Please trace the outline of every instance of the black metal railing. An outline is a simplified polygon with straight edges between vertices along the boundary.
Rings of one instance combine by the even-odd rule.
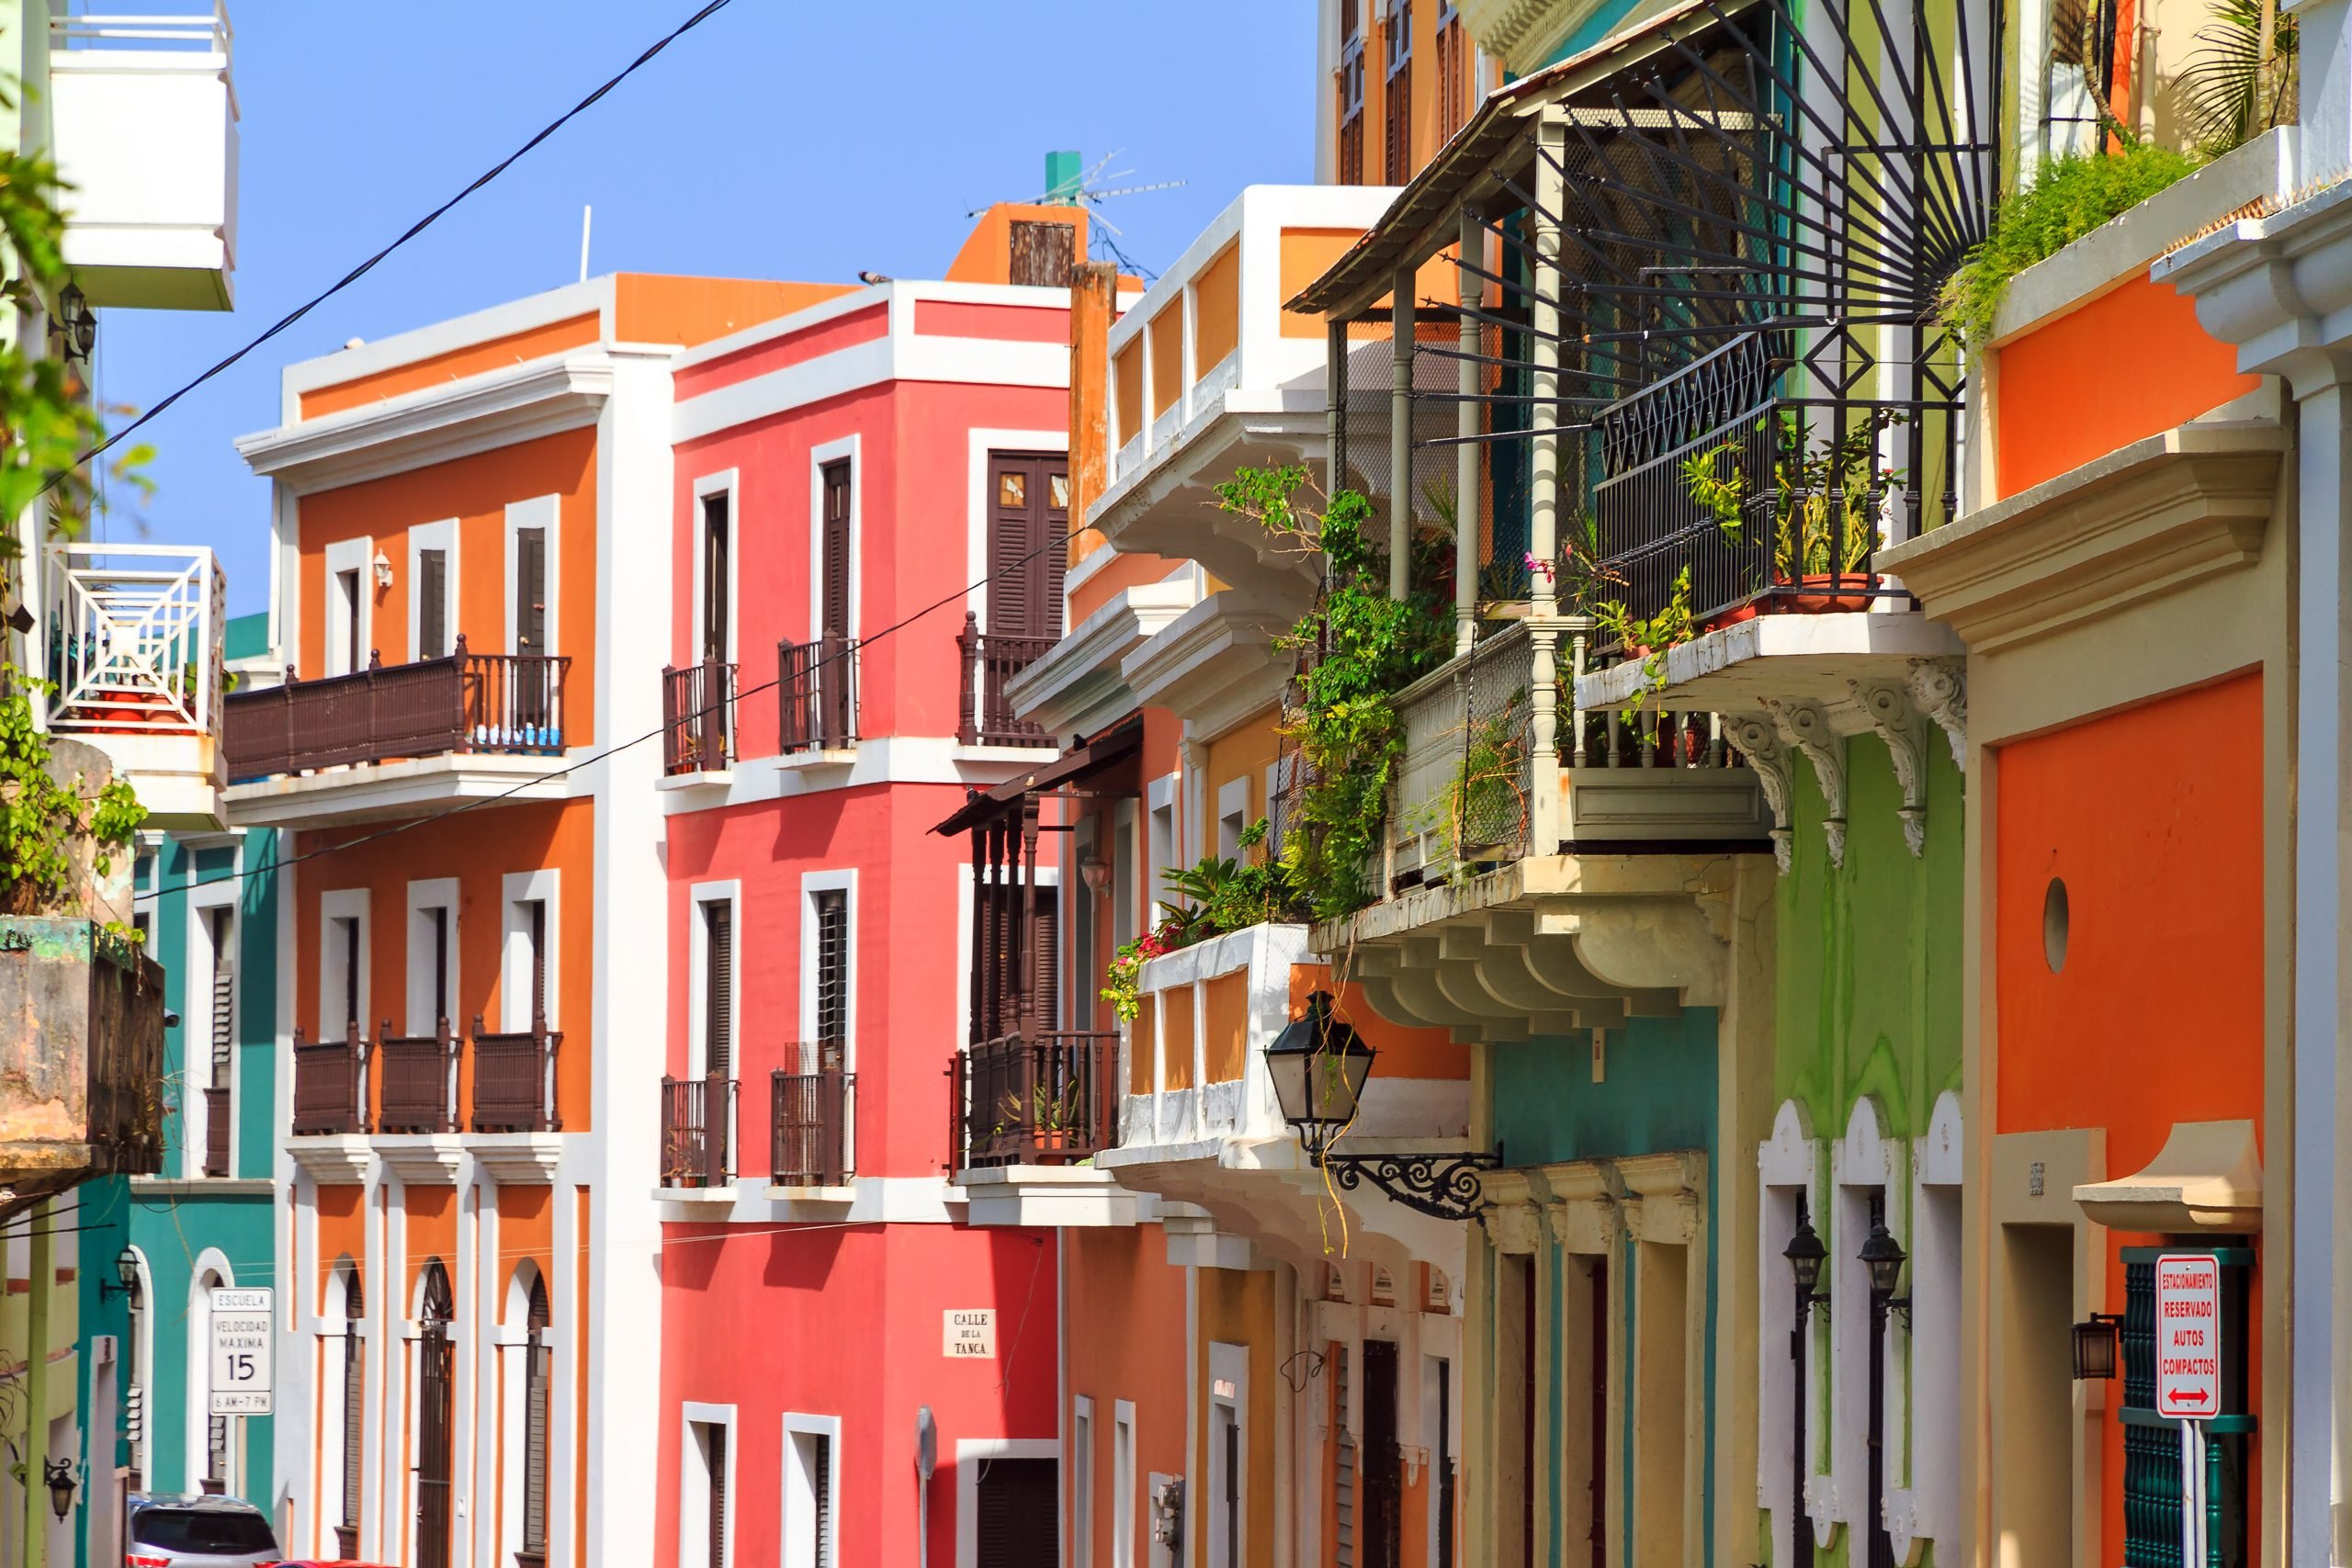
[[[662,1081],[662,1140],[660,1182],[666,1187],[716,1188],[729,1185],[734,1175],[733,1155],[737,1081],[715,1075],[697,1078],[664,1077]]]
[[[460,636],[456,652],[444,658],[390,666],[373,661],[367,670],[322,680],[300,682],[290,671],[283,685],[232,694],[225,702],[222,748],[232,778],[255,778],[314,769],[469,751],[552,752],[565,743],[564,691],[570,659],[562,656],[471,654]]]
[[[1085,1159],[1115,1145],[1118,1089],[1118,1035],[1107,1032],[1049,1032],[1026,1039],[1017,1034],[970,1045],[956,1054],[950,1066],[951,1170],[1012,1165],[1060,1165]]]
[[[1054,647],[1057,639],[1050,637],[1004,636],[980,633],[976,616],[969,612],[957,640],[960,669],[959,740],[966,745],[1051,745],[1051,739],[1038,725],[1016,716],[1004,694],[1005,685]]]
[[[482,1017],[475,1015],[472,1032],[474,1066],[471,1123],[475,1132],[560,1132],[556,1067],[563,1033],[547,1029],[545,1018],[537,1018],[529,1031],[498,1033],[486,1032]]]
[[[348,1025],[344,1039],[311,1042],[298,1026],[292,1043],[294,1076],[291,1133],[298,1135],[364,1134],[368,1129],[367,1069],[368,1046],[356,1021]]]
[[[708,661],[684,668],[665,667],[662,677],[662,728],[665,773],[672,775],[727,769],[737,751],[735,722],[736,665]]]
[[[772,1075],[771,1107],[771,1183],[786,1186],[841,1186],[853,1173],[849,1137],[854,1076],[835,1068],[804,1073],[775,1070]]]
[[[380,1085],[376,1130],[384,1133],[445,1134],[456,1131],[456,1080],[459,1044],[446,1019],[438,1019],[434,1034],[415,1037],[394,1036],[389,1019],[382,1022],[376,1053]]]
[[[779,642],[779,750],[786,753],[814,750],[840,750],[854,744],[858,735],[856,684],[859,646],[857,640],[829,635],[810,643]]]

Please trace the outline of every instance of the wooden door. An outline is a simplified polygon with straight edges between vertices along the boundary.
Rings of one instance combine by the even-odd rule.
[[[1056,639],[1061,632],[1069,492],[1068,462],[1064,454],[1000,453],[990,454],[989,588],[988,633],[992,637]]]
[[[722,491],[703,499],[703,543],[700,660],[705,663],[722,663],[729,660],[729,585],[731,570],[731,497]]]
[[[1399,1568],[1401,1542],[1402,1457],[1398,1440],[1398,1355],[1396,1344],[1369,1338],[1363,1343],[1361,1379],[1363,1406],[1360,1505],[1361,1568]]]
[[[425,1330],[417,1341],[419,1360],[418,1461],[416,1472],[417,1522],[417,1568],[450,1568],[451,1555],[452,1497],[454,1472],[454,1347],[447,1332],[453,1308],[446,1272],[437,1260],[427,1264],[424,1306]]]
[[[853,472],[849,459],[826,464],[821,471],[823,508],[820,545],[817,679],[818,728],[824,746],[831,748],[845,745],[853,736],[853,683],[848,640],[851,634],[853,602],[851,564]]]

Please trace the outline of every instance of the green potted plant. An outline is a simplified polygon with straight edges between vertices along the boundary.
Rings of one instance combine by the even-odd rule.
[[[1758,491],[1742,463],[1740,444],[1727,441],[1685,457],[1681,471],[1690,498],[1713,517],[1724,535],[1736,543],[1747,543],[1759,500],[1770,500],[1767,522],[1770,581],[1787,608],[1814,614],[1866,609],[1878,579],[1868,568],[1879,540],[1881,523],[1872,502],[1901,480],[1899,469],[1873,467],[1879,433],[1905,422],[1900,412],[1879,411],[1833,440],[1810,443],[1804,423],[1794,413],[1782,412],[1770,424],[1774,446],[1770,492]],[[1747,619],[1756,612],[1753,601],[1711,618],[1709,628]]]

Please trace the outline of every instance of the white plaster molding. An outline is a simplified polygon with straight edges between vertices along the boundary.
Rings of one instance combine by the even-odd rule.
[[[1904,798],[1899,810],[1905,843],[1916,859],[1924,854],[1927,804],[1926,797],[1928,741],[1926,721],[1911,700],[1908,683],[1874,678],[1854,680],[1850,686],[1875,730],[1885,744]]]
[[[1832,723],[1826,708],[1818,701],[1800,700],[1773,704],[1772,710],[1781,738],[1810,761],[1826,803],[1824,827],[1831,864],[1842,867],[1847,821],[1846,775],[1843,741]]]
[[[1728,742],[1748,761],[1750,770],[1756,773],[1774,818],[1770,835],[1778,872],[1785,876],[1791,869],[1792,851],[1792,777],[1790,755],[1772,715],[1760,713],[1724,714],[1724,732]]]
[[[1909,677],[1913,698],[1922,712],[1943,730],[1948,739],[1956,769],[1966,772],[1967,688],[1965,659],[1942,658],[1913,660]]]

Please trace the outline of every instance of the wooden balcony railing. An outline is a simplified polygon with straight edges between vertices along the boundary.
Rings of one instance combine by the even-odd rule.
[[[706,662],[684,668],[665,667],[662,681],[664,769],[669,775],[721,771],[729,767],[737,749],[735,724],[736,666],[730,663]]]
[[[833,635],[808,643],[778,643],[780,750],[786,753],[812,750],[842,750],[854,743],[857,734],[856,679],[859,644],[854,640]]]
[[[1052,740],[1040,727],[1015,715],[1004,694],[1004,685],[1055,646],[1055,637],[1000,636],[980,633],[976,615],[967,612],[965,626],[958,637],[961,684],[958,739],[964,745],[1052,745]]]
[[[380,1083],[377,1131],[383,1133],[446,1134],[457,1130],[456,1085],[459,1043],[452,1034],[447,1019],[440,1019],[432,1036],[394,1037],[389,1019],[383,1021],[376,1052]]]
[[[474,1077],[472,1119],[473,1131],[533,1133],[562,1131],[558,1110],[556,1068],[562,1033],[548,1030],[544,1018],[537,1019],[529,1031],[496,1034],[485,1032],[483,1019],[478,1014],[473,1021]]]
[[[367,1066],[369,1046],[354,1021],[342,1040],[310,1042],[299,1027],[293,1040],[294,1079],[292,1132],[295,1135],[362,1134],[367,1131]]]
[[[550,752],[561,750],[565,732],[564,693],[569,657],[469,654],[460,635],[457,651],[448,657],[392,666],[377,665],[352,674],[305,682],[289,674],[280,686],[234,694],[225,702],[224,750],[231,778],[248,779],[329,767],[469,751]]]
[[[737,1082],[732,1078],[712,1076],[701,1078],[678,1079],[665,1077],[662,1083],[662,1142],[661,1184],[666,1187],[714,1188],[728,1185],[735,1175],[733,1162]]]
[[[231,1089],[224,1088],[208,1088],[203,1090],[206,1111],[206,1145],[202,1171],[206,1177],[228,1177],[232,1171],[231,1139],[232,1109]]]
[[[851,1178],[849,1120],[854,1076],[836,1069],[794,1074],[780,1069],[772,1073],[772,1111],[771,1183],[782,1186],[841,1186]]]
[[[1118,1036],[1111,1032],[1054,1032],[1025,1040],[1018,1034],[971,1045],[957,1053],[950,1067],[950,1170],[1011,1165],[1071,1164],[1114,1145],[1117,1137]]]

